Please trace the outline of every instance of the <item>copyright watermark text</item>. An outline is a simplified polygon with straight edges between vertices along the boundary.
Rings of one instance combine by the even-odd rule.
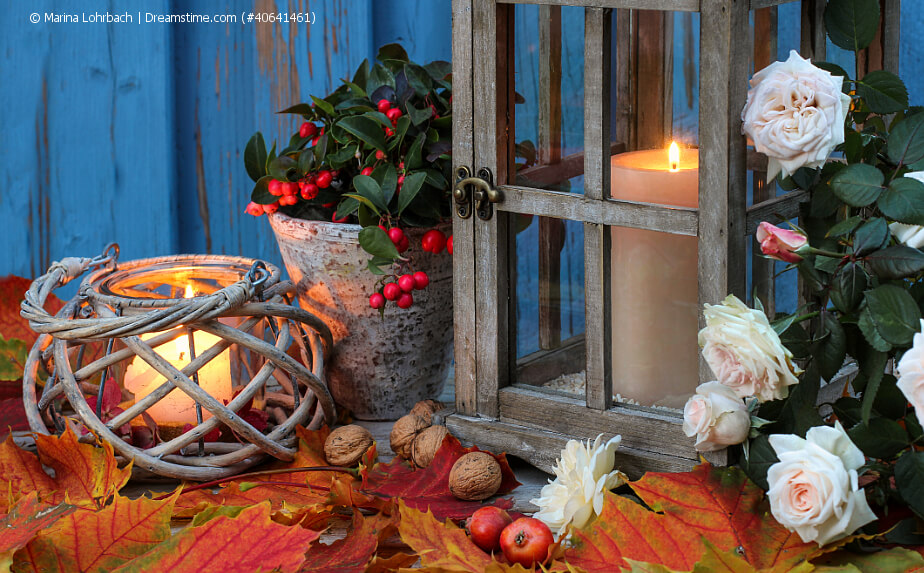
[[[110,23],[129,24],[166,24],[203,23],[233,24],[290,22],[314,24],[316,18],[314,12],[291,12],[257,13],[244,11],[240,14],[219,13],[217,14],[175,13],[129,12],[120,13],[100,12],[78,12],[74,13],[58,12],[34,12],[29,15],[30,22],[34,24],[79,24]]]

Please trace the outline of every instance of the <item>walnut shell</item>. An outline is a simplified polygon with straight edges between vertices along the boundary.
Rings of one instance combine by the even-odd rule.
[[[427,467],[431,464],[445,437],[449,432],[445,426],[438,425],[429,427],[416,436],[412,444],[411,452],[413,461],[418,467],[423,468]]]
[[[449,490],[458,499],[470,501],[481,501],[495,494],[500,487],[502,480],[502,473],[500,465],[491,454],[484,452],[471,452],[458,459],[452,468],[449,477]]]
[[[415,414],[409,414],[396,421],[390,434],[390,442],[392,451],[398,456],[404,459],[410,459],[412,455],[412,444],[417,435],[425,429],[430,426],[429,422],[423,418]]]
[[[427,400],[420,401],[415,404],[410,413],[415,414],[425,419],[428,424],[432,424],[432,418],[433,414],[445,408],[444,404],[435,400],[429,399]]]
[[[324,450],[327,461],[330,465],[344,467],[353,466],[358,462],[373,443],[373,437],[367,429],[357,425],[347,425],[336,429],[329,435],[324,444]]]

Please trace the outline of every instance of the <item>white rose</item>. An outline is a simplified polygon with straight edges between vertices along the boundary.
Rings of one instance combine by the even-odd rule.
[[[892,234],[899,242],[913,248],[921,249],[924,245],[924,227],[917,225],[907,224],[892,222],[889,227]],[[913,172],[907,173],[903,176],[915,179],[924,183],[924,171]]]
[[[850,440],[840,423],[836,422],[835,427],[817,426],[810,429],[804,439],[794,435],[770,435],[769,440],[780,461],[769,467],[767,478],[769,485],[768,496],[774,518],[790,531],[795,531],[805,543],[814,541],[821,546],[850,534],[858,528],[876,519],[868,504],[863,490],[859,488],[857,470],[865,461],[864,455]]]
[[[771,181],[781,170],[785,178],[801,167],[818,167],[823,165],[833,149],[844,140],[845,120],[850,104],[850,97],[842,92],[843,78],[813,66],[809,60],[802,58],[793,50],[787,62],[775,62],[754,74],[751,80],[746,104],[742,112],[743,132],[752,140],[756,150],[769,158],[767,177]]]
[[[786,349],[762,312],[748,307],[733,295],[729,295],[720,305],[705,305],[704,313],[706,325],[699,333],[699,342],[704,357],[719,382],[731,388],[741,399],[753,395],[761,402],[784,398],[788,393],[787,387],[799,382],[796,376],[802,371],[792,363],[792,353]]]
[[[922,331],[914,335],[912,348],[905,352],[898,364],[898,370],[899,376],[897,386],[914,408],[919,421],[924,424],[924,320],[921,320]]]
[[[732,389],[714,380],[697,386],[696,392],[687,402],[684,408],[683,432],[690,437],[696,436],[695,450],[702,452],[712,451],[743,442],[747,438],[750,427],[750,415],[745,404]]]

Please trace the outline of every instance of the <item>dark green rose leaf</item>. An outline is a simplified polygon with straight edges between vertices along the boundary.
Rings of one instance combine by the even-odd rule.
[[[889,230],[887,221],[879,216],[866,222],[856,231],[854,239],[854,254],[860,256],[881,248],[888,244],[889,236]]]
[[[909,451],[904,453],[896,464],[895,471],[896,484],[900,494],[918,516],[924,519],[924,452]]]
[[[888,154],[890,159],[897,164],[911,165],[924,159],[924,113],[918,113],[900,121],[892,129],[888,138]]]
[[[742,460],[741,467],[750,479],[764,490],[768,490],[767,473],[770,466],[779,461],[774,451],[770,445],[767,435],[762,434],[750,441],[748,460]]]
[[[858,93],[863,99],[872,112],[882,114],[894,113],[908,108],[908,92],[906,86],[899,77],[892,73],[884,70],[876,70],[867,74],[857,86]]]
[[[886,216],[898,222],[916,225],[924,225],[924,183],[909,177],[898,177],[892,181],[887,190],[883,192],[878,201],[879,208]]]
[[[250,139],[245,147],[244,158],[245,168],[250,178],[255,182],[266,174],[266,164],[267,152],[263,136],[261,132],[256,132]]]
[[[826,235],[828,237],[839,237],[848,235],[854,231],[864,220],[858,216],[852,216],[837,223],[829,229]]]
[[[913,336],[919,329],[919,322],[921,318],[921,311],[912,296],[904,288],[886,283],[870,291],[865,295],[870,315],[876,327],[876,331],[890,344],[902,346],[910,344]]]
[[[865,339],[870,346],[876,350],[883,352],[891,351],[892,345],[885,340],[879,332],[873,319],[869,307],[864,307],[859,316],[858,325]]]
[[[852,261],[844,265],[836,275],[833,280],[830,293],[832,302],[839,311],[848,314],[852,312],[860,302],[868,285],[868,277],[866,272],[860,265]]]
[[[873,40],[879,27],[880,15],[878,0],[829,0],[824,15],[824,23],[829,37],[835,45],[848,51],[857,52],[867,47]]]
[[[838,173],[831,179],[831,187],[835,195],[843,202],[855,207],[867,206],[877,200],[884,190],[883,184],[884,178],[883,174],[873,166],[865,164],[852,164]]]
[[[362,229],[359,234],[359,240],[360,244],[365,251],[374,256],[389,259],[393,259],[399,256],[395,246],[389,238],[386,232],[377,226],[367,226]]]
[[[815,66],[832,74],[832,75],[846,77],[844,78],[849,78],[849,74],[839,65],[831,62],[821,61],[823,62],[812,62],[814,66]]]
[[[864,259],[869,265],[873,273],[881,278],[889,280],[910,277],[924,270],[924,254],[920,250],[903,245],[896,245],[870,254]]]
[[[822,377],[829,381],[840,370],[846,356],[846,337],[842,325],[834,314],[828,312],[824,312],[821,320],[822,336],[815,346],[814,355],[818,362],[819,371]]]
[[[897,422],[881,417],[871,418],[868,424],[862,423],[851,428],[847,433],[856,446],[868,457],[879,459],[888,459],[907,447],[908,443],[907,433]]]

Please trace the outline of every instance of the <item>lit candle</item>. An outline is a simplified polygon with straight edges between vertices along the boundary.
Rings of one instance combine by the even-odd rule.
[[[698,254],[696,237],[622,227],[612,227],[612,359],[614,392],[643,404],[681,408],[698,383],[698,352],[697,337],[698,305],[697,266]],[[698,207],[698,151],[693,149],[680,150],[673,142],[669,150],[657,149],[613,155],[611,162],[611,197],[616,199],[681,207]]]
[[[198,371],[198,380],[200,387],[221,403],[229,403],[233,396],[230,373],[230,349],[225,349],[222,353],[215,357]],[[183,424],[188,423],[195,425],[197,421],[195,401],[179,389],[175,389],[146,411],[159,424]],[[136,357],[129,365],[124,378],[124,387],[134,394],[136,401],[148,395],[165,382],[164,378],[142,359]],[[190,363],[189,335],[185,335],[158,347],[154,350],[176,368],[180,370]],[[197,357],[209,348],[222,340],[218,336],[196,330],[193,335],[194,348]],[[141,336],[141,340],[148,340],[162,333],[151,333]],[[193,295],[191,287],[186,286],[186,299]],[[211,414],[203,407],[203,419],[211,418]]]

